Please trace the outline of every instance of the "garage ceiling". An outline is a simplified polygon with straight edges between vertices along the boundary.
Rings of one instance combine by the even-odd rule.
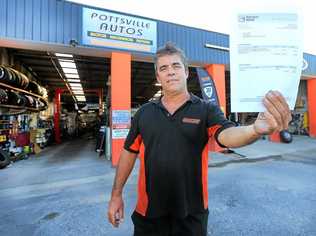
[[[58,88],[66,89],[63,72],[54,53],[40,51],[36,51],[17,49],[9,49],[9,54],[13,56],[15,61],[19,61],[24,67],[30,71],[41,85],[47,88],[51,95]],[[108,78],[111,73],[110,58],[91,57],[78,55],[74,55],[73,58],[77,66],[78,71],[83,89],[85,91],[102,88],[104,89],[104,95],[103,100],[105,101],[108,94],[108,86],[106,85]],[[132,107],[138,106],[148,101],[160,88],[155,85],[156,80],[155,78],[154,67],[152,63],[144,62],[138,62],[132,61]],[[190,91],[200,96],[200,91],[195,68],[190,68],[190,72],[188,86]],[[94,93],[85,92],[87,103],[98,103],[98,96]],[[62,96],[62,102],[68,104],[75,103],[69,93]]]

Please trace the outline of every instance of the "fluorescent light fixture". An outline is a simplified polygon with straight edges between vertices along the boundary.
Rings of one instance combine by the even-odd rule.
[[[76,69],[76,64],[73,62],[60,62],[62,61],[59,62],[61,66],[63,69],[66,68],[71,68]]]
[[[58,59],[59,62],[69,62],[74,63],[76,62],[72,59]]]
[[[83,90],[78,88],[79,89],[73,88],[71,89],[73,93],[78,92],[84,93],[83,92]]]
[[[75,91],[83,91],[83,88],[81,87],[72,87],[72,90]]]
[[[71,88],[73,92],[78,91],[83,91],[82,87],[71,87]]]
[[[64,73],[67,74],[78,74],[78,73],[77,69],[67,68],[62,68]]]
[[[84,95],[84,92],[82,91],[74,91],[72,92],[76,95]]]
[[[67,79],[68,82],[80,83],[81,82],[80,79]]]
[[[83,91],[82,87],[71,87],[71,89],[73,92],[78,91]]]
[[[66,57],[73,58],[73,55],[69,54],[60,53],[56,53],[54,54],[58,57]]]
[[[82,87],[81,83],[70,83],[68,84],[72,87]]]
[[[74,74],[71,74],[65,73],[66,78],[79,78],[79,77],[78,73]]]

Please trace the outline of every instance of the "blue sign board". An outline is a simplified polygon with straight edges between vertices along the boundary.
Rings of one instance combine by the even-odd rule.
[[[85,45],[106,47],[137,51],[155,53],[157,48],[157,22],[150,20],[111,12],[92,9],[87,8],[83,8],[83,19],[82,42]]]
[[[130,125],[131,118],[131,114],[129,110],[113,110],[112,113],[112,124],[115,125]]]

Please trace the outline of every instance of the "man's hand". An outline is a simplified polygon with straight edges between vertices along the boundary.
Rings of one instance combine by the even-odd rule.
[[[276,91],[270,91],[264,96],[263,103],[266,109],[265,112],[259,114],[254,124],[254,131],[259,135],[267,134],[271,134],[276,131],[280,131],[288,128],[288,125],[291,120],[291,113],[288,105],[285,99],[280,92]]]
[[[123,188],[132,170],[136,160],[136,153],[130,152],[124,149],[123,149],[120,156],[119,162],[117,168],[114,182],[112,190],[111,200],[109,201],[108,212],[108,219],[111,224],[115,227],[118,227],[120,222],[122,222],[122,221],[124,217],[124,203],[122,198],[122,194]]]
[[[115,227],[118,227],[121,222],[123,221],[124,215],[124,204],[121,193],[120,195],[114,196],[112,194],[112,197],[109,203],[108,212],[108,219],[111,224]]]

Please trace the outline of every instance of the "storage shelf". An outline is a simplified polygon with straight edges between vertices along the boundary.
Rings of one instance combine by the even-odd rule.
[[[32,93],[22,89],[18,88],[2,83],[0,83],[0,86],[3,87],[7,88],[20,92],[36,97],[42,99],[46,104],[47,102],[47,100],[43,97],[37,94]]]
[[[19,106],[11,105],[0,104],[0,107],[5,107],[10,108],[23,110],[24,109],[28,111],[34,111],[39,112],[44,110],[46,109],[42,109],[27,107],[23,107]]]
[[[19,88],[14,87],[3,83],[0,83],[0,87],[8,88],[9,89],[23,93],[40,99],[47,105],[47,100],[43,97],[37,94],[32,93]],[[46,106],[45,105],[45,109],[41,109],[28,107],[24,107],[13,105],[0,104],[0,107],[4,107],[16,109],[22,110],[25,109],[27,111],[39,112],[44,110],[48,107]]]

